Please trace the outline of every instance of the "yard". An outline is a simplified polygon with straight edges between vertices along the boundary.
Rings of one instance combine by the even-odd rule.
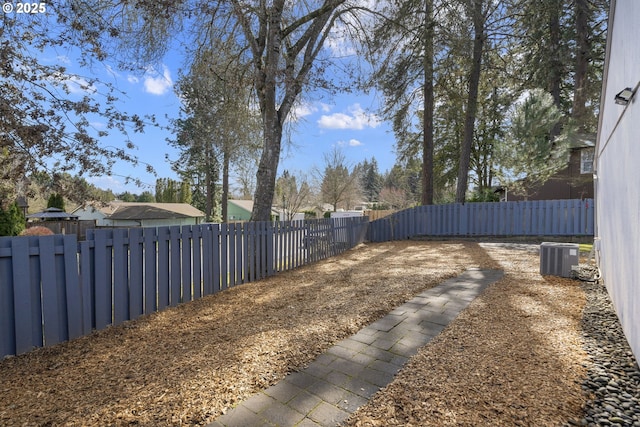
[[[486,291],[441,334],[412,359],[395,380],[348,420],[351,426],[412,425],[559,425],[579,415],[585,397],[579,387],[587,366],[586,354],[582,349],[580,324],[584,295],[578,282],[538,275],[538,254],[521,248],[463,242],[403,241],[362,245],[342,255],[255,283],[250,283],[69,342],[0,361],[0,425],[116,425],[169,426],[206,424],[256,391],[277,382],[289,372],[301,368],[334,343],[360,329],[415,294],[471,267],[502,268],[506,276]]]

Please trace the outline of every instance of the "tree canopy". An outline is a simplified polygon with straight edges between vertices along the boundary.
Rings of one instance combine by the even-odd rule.
[[[142,117],[124,114],[116,106],[118,91],[113,85],[85,76],[69,72],[64,65],[49,65],[42,60],[43,53],[51,48],[76,46],[76,40],[70,36],[71,28],[67,26],[66,7],[55,4],[47,4],[47,14],[38,15],[0,14],[0,117],[0,200],[14,200],[19,187],[28,185],[26,176],[43,171],[51,174],[72,173],[82,175],[108,175],[115,161],[138,162],[130,151],[134,146],[131,134],[142,131],[145,123]],[[100,53],[85,48],[82,61],[101,58]],[[104,139],[110,135],[117,135],[122,144],[104,144]],[[106,123],[105,127],[98,130],[90,124],[95,117]]]
[[[383,92],[382,114],[393,123],[398,168],[407,167],[401,185],[377,183],[372,167],[356,174],[366,190],[362,200],[374,201],[386,187],[404,192],[408,199],[427,203],[467,199],[470,186],[479,197],[494,185],[524,174],[533,182],[549,178],[550,167],[538,175],[514,169],[515,159],[526,151],[535,159],[561,159],[557,152],[570,128],[584,136],[595,132],[603,65],[607,0],[454,0],[446,2],[411,0],[367,4],[353,0],[324,0],[320,2],[256,1],[134,1],[88,0],[47,5],[48,15],[28,16],[4,14],[0,19],[0,193],[3,209],[31,184],[28,179],[43,171],[51,174],[109,175],[115,161],[140,162],[133,156],[134,134],[144,129],[146,119],[117,110],[119,92],[113,85],[71,72],[62,65],[48,65],[40,57],[50,48],[77,49],[79,63],[87,68],[106,59],[125,69],[140,70],[157,63],[172,49],[180,49],[186,62],[178,87],[184,114],[173,122],[175,143],[182,151],[174,166],[183,181],[190,183],[193,200],[202,201],[211,217],[216,190],[226,199],[234,159],[257,157],[239,147],[260,147],[256,171],[244,164],[236,164],[236,182],[245,194],[253,190],[255,220],[268,220],[276,191],[276,181],[286,126],[304,94],[317,88],[335,92],[340,86],[334,66],[368,59],[370,63],[358,77],[345,73],[352,88],[371,70],[368,87]],[[329,46],[342,36],[357,47],[350,59],[337,58]],[[528,112],[513,113],[533,99],[553,102],[554,120],[543,115],[539,102]],[[108,124],[99,130],[90,124],[97,116]],[[514,127],[521,116],[527,136]],[[401,175],[394,166],[386,181]],[[217,187],[216,180],[221,173],[223,183]]]

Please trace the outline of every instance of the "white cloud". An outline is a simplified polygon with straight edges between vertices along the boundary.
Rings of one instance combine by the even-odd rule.
[[[309,103],[299,103],[292,109],[292,118],[294,121],[300,118],[308,116],[318,111],[318,108],[313,105]]]
[[[61,63],[62,64],[71,64],[71,61],[69,57],[65,55],[58,55],[56,58],[57,62]]]
[[[135,84],[139,82],[139,80],[136,76],[132,75],[128,75],[127,77],[127,81],[130,83]]]
[[[352,147],[362,146],[363,144],[362,142],[356,139],[351,139],[348,141],[348,145]]]
[[[158,95],[162,95],[169,91],[173,87],[173,82],[168,67],[163,65],[163,71],[161,75],[152,67],[149,67],[146,72],[144,78],[144,83],[145,91],[151,94]]]
[[[116,78],[120,77],[119,73],[116,72],[109,64],[105,65],[105,68],[108,74],[115,78]]]
[[[123,182],[117,179],[112,176],[105,176],[93,177],[87,177],[87,181],[92,184],[99,188],[106,190],[111,190],[115,192],[119,192],[123,190],[125,186]]]
[[[318,120],[318,124],[321,128],[328,129],[344,129],[361,130],[368,127],[375,128],[380,125],[380,121],[376,115],[366,112],[359,104],[355,104],[348,108],[348,114],[342,113],[336,113],[329,115],[324,115]]]
[[[80,94],[95,93],[97,90],[96,86],[91,83],[87,80],[82,77],[75,75],[63,73],[55,73],[49,78],[53,81],[64,86],[70,93],[75,94]]]

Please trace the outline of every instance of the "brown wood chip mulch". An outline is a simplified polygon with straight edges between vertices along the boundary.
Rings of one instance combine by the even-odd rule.
[[[307,364],[335,342],[350,335],[414,295],[470,267],[503,268],[506,276],[487,290],[442,333],[415,356],[388,387],[382,390],[348,420],[350,426],[503,425],[559,425],[579,415],[584,398],[580,388],[587,361],[581,346],[580,318],[585,296],[576,281],[538,275],[538,254],[521,250],[483,246],[470,242],[435,242],[407,241],[364,245],[337,257],[255,283],[247,284],[69,342],[0,361],[0,426],[161,426],[204,425],[255,392],[277,382],[288,373]]]

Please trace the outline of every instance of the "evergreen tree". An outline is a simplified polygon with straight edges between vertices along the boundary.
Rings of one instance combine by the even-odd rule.
[[[20,209],[16,203],[11,204],[4,210],[0,204],[0,236],[17,236],[25,229],[25,220]]]
[[[49,197],[47,204],[47,208],[57,208],[62,210],[63,212],[65,209],[65,205],[64,200],[61,194],[57,193],[52,193]]]
[[[502,166],[501,173],[502,185],[507,186],[511,192],[522,195],[526,197],[531,189],[545,182],[554,174],[566,166],[569,146],[569,128],[565,126],[563,133],[557,136],[552,136],[552,131],[563,118],[562,114],[555,105],[552,95],[540,89],[531,92],[527,98],[513,110],[511,117],[511,125],[506,140],[499,146],[498,155]]]
[[[378,165],[376,159],[372,158],[370,162],[365,159],[363,162],[359,163],[356,167],[360,174],[360,184],[364,197],[367,202],[377,202],[379,194],[383,184],[383,178],[378,169]]]

